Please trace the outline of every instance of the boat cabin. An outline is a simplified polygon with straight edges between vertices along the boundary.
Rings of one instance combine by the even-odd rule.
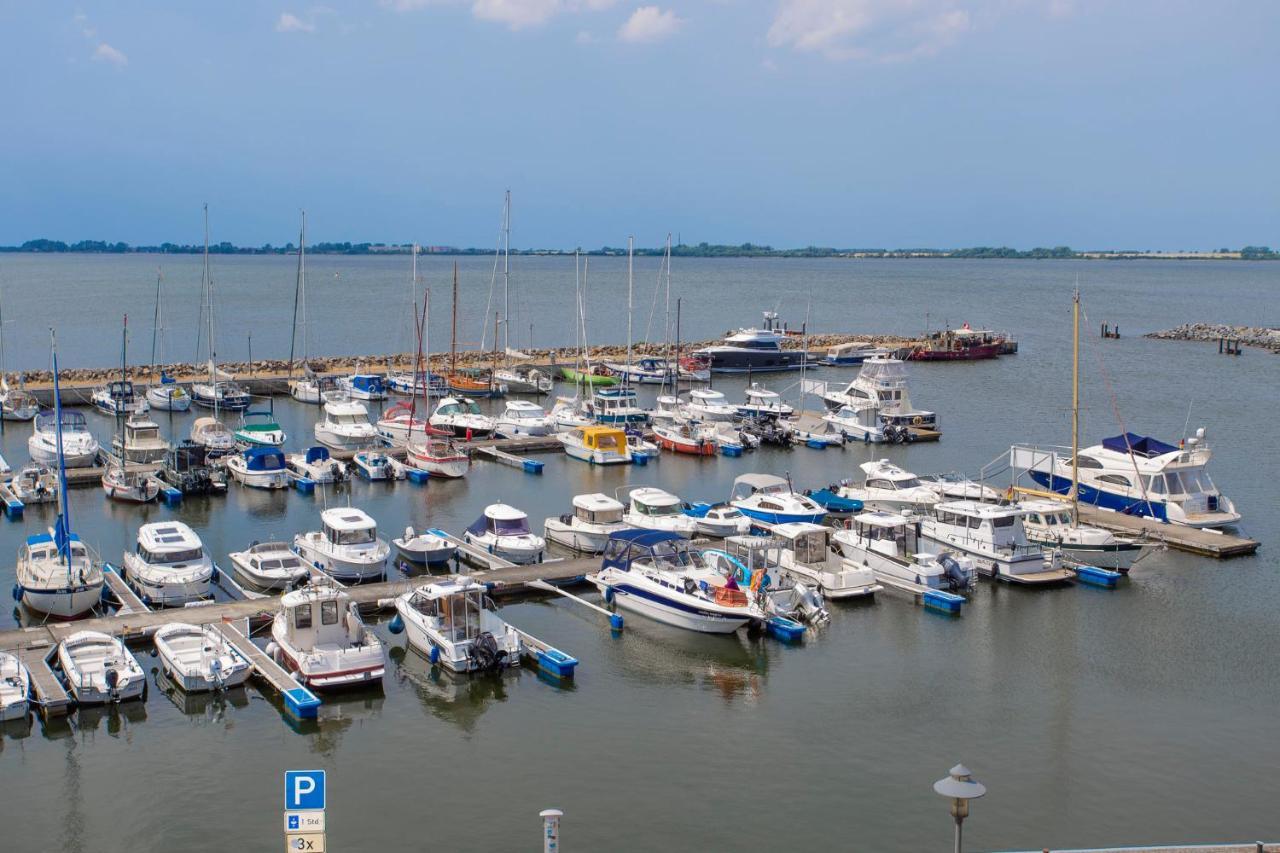
[[[587,450],[625,454],[627,445],[626,435],[623,430],[605,426],[585,426],[571,431],[569,439]]]
[[[939,536],[948,536],[957,543],[966,541],[1003,551],[1038,551],[1040,547],[1030,544],[1026,538],[1022,520],[1026,513],[1026,509],[1016,506],[1002,506],[967,500],[940,503],[934,506],[934,523]]]
[[[346,400],[329,400],[324,405],[325,421],[331,425],[369,425],[368,410],[362,403]]]
[[[201,540],[190,527],[181,522],[167,521],[142,525],[138,531],[135,552],[139,559],[147,564],[172,566],[179,568],[189,564],[200,564],[207,560]]]
[[[487,598],[485,586],[464,575],[418,587],[408,598],[408,605],[432,621],[431,627],[454,644],[474,639],[488,629],[484,622],[483,615],[486,609]]]
[[[381,395],[385,393],[385,387],[382,375],[358,373],[347,376],[347,382],[352,390],[374,395]]]
[[[594,493],[574,496],[572,503],[574,510],[574,517],[587,524],[600,525],[621,523],[625,508],[620,502],[603,494]]]
[[[18,563],[40,563],[63,559],[59,552],[59,547],[53,536],[48,533],[42,533],[29,536],[20,550],[18,558]],[[66,543],[66,548],[70,555],[73,564],[78,565],[82,568],[88,568],[90,557],[87,547],[81,540],[78,534],[70,533]]]
[[[513,537],[531,535],[527,514],[514,507],[500,503],[487,506],[482,516],[467,530],[476,536],[482,536],[487,533],[497,537]]]
[[[904,559],[921,552],[919,523],[900,514],[879,511],[862,513],[852,518],[849,528],[857,544],[871,551],[890,557]]]
[[[365,627],[350,597],[339,589],[327,586],[309,586],[287,593],[281,599],[281,606],[286,618],[285,634],[290,646],[305,651],[325,646],[341,648],[363,645],[365,639]]]
[[[355,508],[345,507],[324,510],[321,514],[324,535],[327,541],[335,546],[355,546],[376,543],[376,523],[365,511]]]
[[[643,560],[660,569],[675,570],[701,567],[701,562],[697,553],[690,545],[688,540],[673,532],[646,530],[626,530],[612,533],[603,555],[602,568],[614,568],[628,572],[635,561]]]
[[[266,473],[286,470],[286,463],[284,453],[276,448],[254,447],[244,450],[243,455],[246,468],[249,472]]]
[[[833,529],[822,525],[806,522],[793,522],[776,525],[772,529],[773,536],[782,541],[794,554],[794,561],[799,564],[816,565],[825,563],[831,555],[830,538]]]
[[[434,411],[434,415],[446,416],[453,415],[468,415],[483,416],[479,406],[475,401],[467,398],[445,398]]]
[[[662,516],[675,516],[683,514],[683,503],[680,498],[656,487],[643,487],[632,490],[629,494],[631,506],[631,511],[641,516],[657,517]]]

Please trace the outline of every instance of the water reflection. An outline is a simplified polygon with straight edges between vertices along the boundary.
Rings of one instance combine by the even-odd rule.
[[[249,697],[246,688],[242,686],[222,691],[190,692],[184,690],[170,679],[161,668],[156,667],[151,670],[153,681],[158,692],[171,701],[177,709],[187,717],[193,725],[202,725],[208,723],[224,724],[224,728],[230,728],[233,720],[227,715],[228,707],[240,709],[248,707]]]
[[[130,741],[132,737],[131,726],[147,721],[146,697],[142,699],[92,706],[79,706],[74,715],[74,725],[76,733],[81,736],[81,740],[95,735],[101,727],[108,736],[115,738],[123,736]]]
[[[410,685],[427,711],[437,718],[453,724],[467,732],[473,732],[481,717],[491,704],[508,700],[508,687],[526,675],[520,666],[500,672],[471,675],[456,675],[440,665],[433,665],[413,647],[392,646],[388,651],[393,668],[392,673],[398,683]]]
[[[727,635],[700,634],[634,617],[628,619],[622,642],[617,645],[617,655],[625,677],[634,681],[691,685],[719,694],[727,703],[741,698],[752,702],[759,697],[765,683],[772,651],[776,644],[763,635],[742,631]]]

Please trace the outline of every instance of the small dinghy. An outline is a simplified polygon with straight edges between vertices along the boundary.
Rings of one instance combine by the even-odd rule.
[[[421,586],[397,598],[395,604],[397,615],[391,626],[392,631],[405,630],[409,644],[423,653],[433,663],[439,663],[454,672],[481,672],[519,665],[523,647],[520,633],[494,613],[484,585],[466,576],[457,576]]]
[[[292,477],[309,479],[318,484],[340,482],[346,479],[346,469],[343,463],[331,458],[329,450],[322,446],[312,446],[303,453],[288,454],[286,458],[286,467]]]
[[[684,514],[697,519],[696,533],[718,538],[749,534],[753,521],[736,508],[725,503],[710,504],[706,503],[692,503],[684,509]]]
[[[309,566],[284,542],[273,542],[261,543],[255,542],[246,551],[230,552],[229,558],[240,576],[260,589],[290,589],[309,575]]]
[[[0,483],[6,489],[25,504],[53,502],[59,498],[59,479],[56,471],[33,463],[22,467],[19,471]]]
[[[382,643],[364,624],[355,603],[342,588],[326,584],[310,584],[301,589],[286,593],[281,599],[281,609],[274,617],[271,630],[272,640],[265,651],[288,670],[307,687],[320,690],[379,684],[385,672]]]
[[[502,559],[519,564],[542,562],[545,548],[545,540],[531,532],[526,513],[516,508],[502,503],[495,503],[486,507],[483,513],[464,533],[464,540]]]
[[[0,722],[25,719],[29,711],[30,703],[30,674],[26,667],[16,655],[0,652]]]
[[[432,529],[419,533],[411,526],[406,528],[404,536],[391,540],[401,560],[410,564],[431,566],[446,564],[456,555],[457,546],[447,538],[443,531]]]
[[[251,663],[212,626],[200,626],[184,623],[172,623],[159,628],[154,635],[154,643],[165,672],[173,682],[188,692],[205,692],[228,689],[242,685],[252,672]]]
[[[95,631],[80,631],[69,636],[59,644],[57,654],[58,662],[74,697],[80,705],[94,705],[140,698],[144,692],[146,680],[144,671],[120,639]]]
[[[404,465],[385,453],[374,450],[356,453],[352,460],[358,472],[364,479],[372,481],[381,480],[398,480],[406,477]]]

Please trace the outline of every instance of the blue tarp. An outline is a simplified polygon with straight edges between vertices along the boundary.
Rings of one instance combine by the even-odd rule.
[[[331,457],[326,447],[319,446],[313,446],[307,449],[305,458],[307,463],[313,463],[327,460]]]
[[[1132,433],[1126,433],[1121,435],[1105,438],[1102,443],[1104,448],[1119,453],[1127,453],[1131,450],[1136,455],[1148,458],[1179,451],[1178,447],[1165,443],[1153,438]]]
[[[280,470],[285,467],[284,454],[275,448],[251,448],[243,452],[248,470],[255,471],[269,471]]]

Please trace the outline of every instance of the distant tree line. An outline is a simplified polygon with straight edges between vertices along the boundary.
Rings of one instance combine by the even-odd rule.
[[[674,257],[699,258],[730,257],[763,258],[883,257],[888,258],[928,257],[972,259],[1074,259],[1102,255],[1141,255],[1150,253],[1140,250],[1107,250],[1103,252],[1080,252],[1065,246],[1035,248],[1028,250],[984,246],[955,249],[921,248],[910,249],[807,247],[784,249],[750,243],[733,245],[697,243],[672,245],[671,252]],[[0,246],[0,253],[20,253],[198,254],[204,251],[203,244],[179,244],[167,242],[154,246],[132,246],[123,242],[84,240],[72,243],[42,238],[27,241],[17,246]],[[409,254],[413,244],[389,244],[366,242],[319,242],[307,247],[308,254],[364,255]],[[268,243],[258,247],[237,246],[225,241],[208,246],[210,254],[284,255],[296,253],[297,249],[291,242],[278,247]],[[420,251],[427,254],[462,255],[494,255],[493,249],[420,246]],[[1240,250],[1240,258],[1247,260],[1280,260],[1280,253],[1267,246],[1247,246]],[[574,252],[560,249],[511,249],[515,255],[568,255]],[[581,254],[600,256],[626,256],[626,248],[607,246],[585,251]],[[635,248],[638,256],[657,256],[665,254],[666,247]],[[1218,253],[1233,251],[1223,248]]]

